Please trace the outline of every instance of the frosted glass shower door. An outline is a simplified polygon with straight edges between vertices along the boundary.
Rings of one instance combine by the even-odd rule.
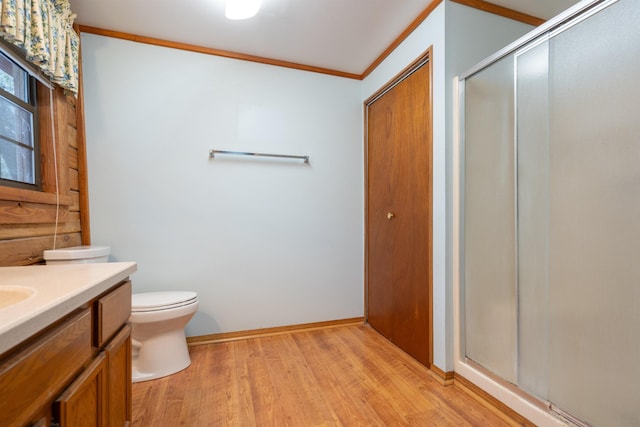
[[[550,123],[549,220],[549,312],[548,399],[559,408],[595,426],[640,427],[640,249],[640,8],[637,0],[622,0],[552,38],[549,47]]]
[[[465,356],[505,379],[515,383],[517,378],[516,369],[517,319],[515,251],[514,129],[513,56],[508,56],[467,80],[465,88],[465,109],[468,113],[465,122],[465,163],[464,286],[465,327],[466,331]]]
[[[595,1],[571,19],[563,21],[464,79],[464,178],[462,240],[463,325],[461,346],[467,359],[549,404],[553,410],[594,427],[640,427],[640,0]]]
[[[518,315],[518,386],[545,401],[547,397],[548,365],[548,294],[549,192],[549,84],[548,79],[549,45],[546,39],[541,42],[518,52],[515,57],[516,65],[516,95],[517,185]]]

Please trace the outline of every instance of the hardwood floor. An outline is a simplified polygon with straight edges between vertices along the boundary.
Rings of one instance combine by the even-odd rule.
[[[192,427],[225,426],[295,426],[502,426],[517,425],[496,411],[482,404],[456,386],[443,386],[429,375],[428,370],[365,324],[297,332],[191,347],[192,364],[188,369],[172,376],[133,385],[133,427],[187,426]]]

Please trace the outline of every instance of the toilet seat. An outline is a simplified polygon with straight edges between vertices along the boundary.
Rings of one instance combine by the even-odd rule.
[[[158,292],[138,293],[132,295],[132,312],[134,313],[162,311],[185,306],[193,304],[197,302],[197,293],[186,291],[170,291],[166,292]]]

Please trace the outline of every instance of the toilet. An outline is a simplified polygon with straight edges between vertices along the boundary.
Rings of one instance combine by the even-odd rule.
[[[180,371],[188,367],[191,362],[186,343],[184,328],[197,311],[199,303],[197,293],[185,291],[172,291],[168,292],[159,292],[137,293],[132,295],[132,313],[130,319],[132,326],[132,346],[133,366],[132,379],[134,383],[163,377]]]
[[[199,303],[197,293],[184,291],[169,291],[167,292],[157,292],[137,293],[132,295],[132,312],[130,318],[132,329],[132,381],[139,382],[164,377],[180,371],[188,367],[191,362],[186,342],[184,328],[197,311]],[[109,246],[78,246],[74,247],[43,251],[46,264],[74,264],[107,262],[110,252]]]

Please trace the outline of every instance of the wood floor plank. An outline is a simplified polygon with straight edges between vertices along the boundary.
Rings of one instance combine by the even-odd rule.
[[[384,426],[468,426],[497,427],[518,425],[502,418],[456,386],[444,387],[431,376],[426,368],[365,324],[289,333],[190,347],[192,365],[184,371],[165,378],[133,384],[133,427],[166,427],[182,426],[197,427],[222,426],[241,427],[324,426],[328,427],[357,426],[369,427]]]
[[[255,344],[261,347],[262,353],[262,359],[267,362],[266,367],[268,375],[276,396],[275,407],[279,412],[276,418],[282,425],[293,426],[308,425],[306,418],[305,407],[302,400],[305,392],[305,384],[295,385],[291,374],[291,368],[297,364],[296,360],[283,360],[281,355],[285,353],[289,344],[287,337],[267,337],[259,340]],[[275,342],[279,343],[276,347]]]
[[[361,379],[361,386],[364,391],[364,396],[385,426],[394,423],[399,426],[409,426],[406,415],[412,412],[400,388],[399,382],[392,376],[388,375],[390,371],[386,355],[372,352],[362,345],[363,341],[353,339],[353,335],[343,336],[344,331],[340,331],[335,334],[338,341],[338,347],[343,349],[350,348],[351,351],[344,352],[348,357],[349,369]]]
[[[292,336],[288,336],[283,346],[282,339],[272,339],[272,350],[276,351],[280,357],[279,362],[285,370],[285,374],[281,375],[282,370],[278,369],[271,373],[279,379],[278,383],[279,389],[286,389],[290,399],[295,400],[297,410],[304,415],[301,425],[338,425],[337,417],[326,400],[324,393],[317,393],[320,387],[300,348]]]
[[[427,369],[397,347],[392,345],[383,337],[370,329],[361,330],[349,330],[352,336],[343,338],[347,342],[361,342],[367,344],[361,348],[360,357],[367,362],[368,369],[379,370],[381,378],[385,378],[384,387],[376,392],[384,398],[395,403],[395,410],[389,413],[385,419],[387,425],[392,425],[399,417],[409,426],[424,425],[432,425],[434,414],[440,414],[448,409],[446,403],[432,391],[444,388],[428,375]],[[450,420],[451,425],[462,426],[470,425],[453,411],[448,412],[446,419]],[[354,338],[353,334],[362,336],[358,339]]]
[[[236,408],[237,420],[231,420],[227,425],[256,425],[255,415],[255,411],[251,389],[252,386],[250,373],[247,361],[250,353],[247,341],[238,341],[233,344],[234,352],[234,358],[236,366],[236,375],[235,380],[237,383],[237,389],[235,397],[235,402],[229,402],[229,405]]]
[[[337,417],[338,425],[359,426],[385,426],[367,400],[359,377],[352,375],[348,377],[343,374],[345,369],[349,369],[347,360],[343,357],[335,358],[332,344],[326,334],[315,333],[311,336],[307,333],[294,334],[294,338],[304,353],[310,368],[314,374],[318,385],[325,395],[332,396],[332,398],[327,398]],[[358,407],[357,412],[352,409]]]
[[[237,368],[235,360],[235,345],[228,346],[203,346],[208,350],[212,347],[212,354],[208,355],[205,352],[206,359],[216,360],[217,363],[204,364],[204,375],[197,381],[198,388],[203,389],[203,392],[210,392],[207,388],[200,385],[204,378],[209,378],[210,381],[218,381],[223,384],[227,384],[226,389],[221,392],[211,394],[212,401],[205,401],[204,403],[214,408],[212,420],[215,425],[232,424],[237,417],[238,421],[241,418],[240,403],[238,398],[240,385],[237,379]]]

